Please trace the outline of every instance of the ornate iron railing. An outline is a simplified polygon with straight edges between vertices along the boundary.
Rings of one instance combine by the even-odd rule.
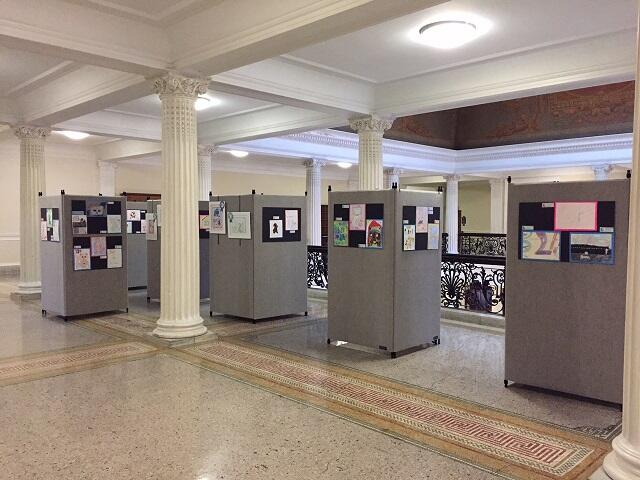
[[[328,248],[320,246],[307,246],[307,288],[326,289],[328,285]]]
[[[441,303],[442,307],[486,312],[499,315],[504,315],[505,305],[505,257],[459,255],[455,254],[443,254],[441,268]],[[307,284],[309,288],[322,289],[328,289],[328,247],[308,246],[307,265]]]
[[[504,257],[506,254],[506,234],[482,233],[468,233],[464,232],[459,234],[459,247],[458,251],[461,255],[484,256],[493,256]]]
[[[504,257],[480,256],[445,254],[442,259],[441,270],[441,303],[442,307],[479,311],[501,315],[505,313],[505,267],[506,263]]]

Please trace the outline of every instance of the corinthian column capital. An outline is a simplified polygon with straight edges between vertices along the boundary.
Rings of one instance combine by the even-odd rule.
[[[18,125],[13,127],[14,134],[20,139],[31,138],[35,139],[39,138],[43,139],[51,134],[51,129],[46,127],[42,127],[23,125]]]
[[[209,81],[204,78],[193,78],[184,76],[174,72],[170,72],[165,75],[154,80],[153,88],[155,93],[161,97],[168,95],[177,95],[191,97],[196,97],[205,94],[207,91]]]
[[[303,164],[306,168],[321,168],[327,165],[326,161],[319,159],[312,158],[314,159],[309,159],[304,161]]]
[[[461,176],[460,175],[452,174],[450,175],[443,175],[443,178],[448,182],[456,182],[460,180],[461,178]]]
[[[363,131],[382,133],[390,128],[392,124],[392,119],[382,118],[374,115],[370,115],[365,117],[357,118],[350,120],[350,127],[355,131],[359,133]]]
[[[216,146],[212,144],[198,144],[197,149],[198,147],[198,156],[211,156],[216,150]]]

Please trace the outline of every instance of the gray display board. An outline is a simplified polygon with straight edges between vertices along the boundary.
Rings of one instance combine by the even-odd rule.
[[[147,246],[146,233],[127,233],[128,257],[128,263],[127,267],[128,273],[128,288],[137,288],[146,287],[147,283]],[[148,207],[146,202],[127,202],[127,210],[136,210],[147,211]]]
[[[439,231],[436,249],[408,251],[403,251],[403,207],[433,207],[441,209],[442,195],[437,193],[408,192],[395,190],[358,192],[329,192],[329,251],[331,280],[328,296],[329,339],[350,342],[388,351],[393,355],[405,351],[438,343],[440,334],[440,266],[441,260]],[[382,205],[384,210],[382,240],[382,248],[363,248],[335,245],[334,233],[334,213],[343,207],[342,212],[348,212],[346,206],[355,204]]]
[[[629,180],[613,180],[609,181],[519,185],[510,185],[508,193],[508,214],[506,292],[505,380],[617,403],[622,403],[624,329],[629,205]],[[559,261],[528,260],[522,253],[521,230],[529,228],[537,221],[553,225],[555,207],[553,202],[599,202],[609,209],[607,227],[599,227],[599,231],[610,231],[612,222],[615,239],[613,264],[578,263],[568,259],[568,232],[564,232],[564,245],[558,253]],[[532,210],[536,203],[545,208],[537,211]],[[611,202],[615,202],[615,215],[611,210]],[[544,253],[556,246],[537,251]],[[605,220],[599,217],[596,223],[600,224]],[[528,217],[523,225],[521,217]]]
[[[162,223],[157,228],[157,240],[153,240],[147,239],[147,299],[159,300],[161,291],[161,270],[160,265],[161,251]],[[200,237],[199,242],[200,274],[200,300],[209,298],[209,239]],[[160,200],[151,200],[146,203],[148,212],[153,214],[158,218],[158,211],[162,209]],[[208,202],[204,201],[199,201],[199,211],[208,211]],[[160,223],[162,213],[160,211]]]
[[[117,310],[126,310],[128,306],[127,281],[127,243],[125,209],[126,198],[122,197],[102,197],[66,195],[51,197],[41,197],[39,204],[41,209],[58,209],[60,225],[59,230],[60,241],[51,241],[41,240],[41,254],[42,306],[43,312],[54,313],[65,317]],[[101,209],[115,206],[120,202],[120,232],[108,233],[106,210],[101,213]],[[76,225],[84,224],[84,227],[77,227],[75,233],[72,224],[73,211],[79,209],[78,205],[82,205],[85,212],[85,218],[78,221]],[[93,255],[103,248],[105,255]],[[115,250],[119,250],[116,257],[111,255]],[[92,238],[102,240],[94,244]],[[109,221],[117,215],[110,215]],[[87,215],[88,210],[95,216]],[[84,257],[76,257],[78,253]],[[74,246],[80,247],[75,251]]]
[[[226,212],[250,212],[251,239],[229,238],[228,233],[222,234],[211,234],[210,242],[211,266],[211,311],[255,320],[272,317],[307,312],[307,265],[306,228],[305,197],[261,195],[211,197],[213,202],[226,201]],[[269,228],[268,220],[282,216],[274,212],[279,209],[297,209],[299,214],[297,235],[290,232],[291,238],[273,239],[262,229],[265,225]],[[268,238],[264,241],[263,232]]]

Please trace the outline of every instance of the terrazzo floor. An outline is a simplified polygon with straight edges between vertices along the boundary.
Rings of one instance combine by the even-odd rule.
[[[538,424],[547,431],[589,445],[606,446],[619,427],[621,414],[617,407],[520,387],[502,387],[503,337],[497,332],[444,324],[441,345],[393,360],[370,351],[326,344],[326,300],[310,296],[308,317],[288,317],[257,323],[215,315],[210,318],[208,302],[201,303],[201,311],[211,334],[191,344],[159,342],[150,335],[160,311],[158,302],[147,303],[144,289],[130,292],[130,314],[116,313],[66,322],[51,316],[42,318],[38,301],[17,302],[8,299],[16,278],[0,276],[0,426],[0,478],[23,479],[122,479],[137,478],[170,479],[368,479],[380,476],[397,479],[587,478],[583,476],[519,476],[490,463],[474,460],[474,455],[460,456],[403,435],[317,401],[308,401],[223,368],[213,368],[192,354],[208,342],[240,342],[248,348],[265,349],[277,358],[294,358],[302,365],[314,361],[375,382],[386,382],[454,401],[466,402],[475,408]]]

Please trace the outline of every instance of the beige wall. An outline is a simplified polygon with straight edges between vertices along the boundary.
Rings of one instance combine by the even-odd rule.
[[[463,231],[477,233],[489,233],[491,226],[490,212],[491,206],[491,201],[490,186],[488,181],[480,181],[476,182],[459,182],[459,208],[466,219],[466,226],[461,227]]]

